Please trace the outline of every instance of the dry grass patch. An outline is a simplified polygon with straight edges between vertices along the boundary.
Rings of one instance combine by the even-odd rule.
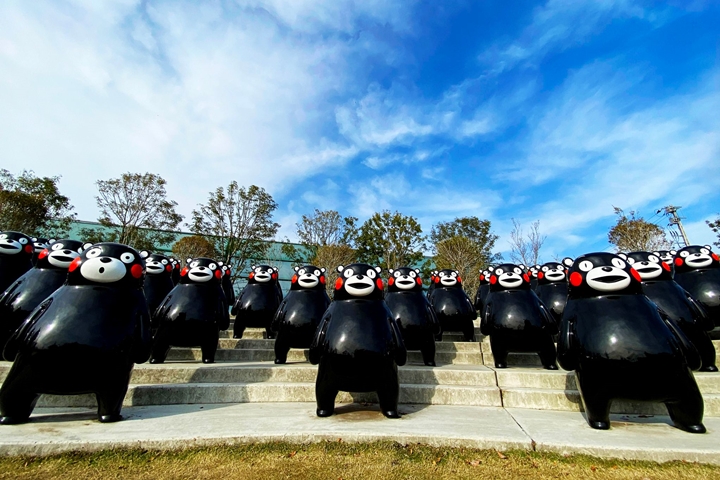
[[[0,458],[0,479],[43,479],[47,478],[100,479],[132,478],[154,480],[169,478],[201,480],[238,478],[267,480],[273,478],[340,479],[464,479],[491,478],[495,479],[530,478],[539,480],[563,478],[619,479],[720,479],[720,467],[679,462],[660,464],[649,462],[604,460],[585,456],[563,456],[545,453],[518,451],[504,452],[458,448],[437,448],[420,445],[401,445],[389,442],[355,444],[338,442],[324,442],[312,444],[269,443],[207,448],[195,448],[174,451],[118,450],[89,453],[70,453],[40,458],[30,457]]]

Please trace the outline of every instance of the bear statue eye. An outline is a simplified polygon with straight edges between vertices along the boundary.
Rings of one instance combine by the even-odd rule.
[[[580,263],[578,267],[581,271],[586,272],[592,270],[594,266],[592,262],[591,262],[587,260],[580,262]]]
[[[354,273],[355,272],[351,269],[348,269],[343,272],[343,276],[346,278],[350,278]]]
[[[54,251],[60,250],[64,248],[64,245],[59,243],[55,244],[50,248]]]
[[[545,267],[542,267],[542,271],[545,272],[549,271],[549,268],[547,266],[543,266]]]
[[[167,260],[163,260],[160,262],[164,265],[167,265],[168,263],[168,261]]]
[[[655,263],[660,263],[660,259],[657,256],[653,255],[649,255],[648,258],[649,261]]]
[[[25,238],[21,238],[18,240],[20,244],[24,245],[28,243],[28,240]]]
[[[0,240],[3,240],[7,238],[7,234],[0,234]]]
[[[454,270],[451,274],[451,275],[453,278],[457,277],[457,272],[454,272]]]
[[[504,272],[504,270],[500,268],[499,268],[495,271],[496,275],[502,275]]]
[[[411,271],[409,275],[412,278],[416,278],[417,276],[416,272],[412,271]]]
[[[710,253],[710,251],[709,250],[705,248],[701,248],[700,251],[701,253],[705,255],[709,255]]]
[[[519,275],[523,272],[522,271],[520,268],[517,267],[513,269],[513,272]]]
[[[401,275],[402,274],[398,271],[395,271],[393,274],[393,275],[395,278],[399,278]]]
[[[122,254],[121,253],[120,259],[122,262],[127,264],[131,263],[135,260],[135,256],[131,253],[130,252],[126,252]]]
[[[626,264],[622,259],[618,258],[613,258],[611,262],[613,266],[618,267],[616,268],[624,269],[626,266]]]
[[[318,278],[321,274],[320,270],[316,270],[318,269],[314,270],[313,275],[317,276]]]
[[[102,252],[103,251],[99,248],[93,248],[89,250],[86,255],[87,258],[94,258],[99,256]]]
[[[194,262],[191,262],[190,267],[193,268],[197,267],[199,264],[200,263],[196,261],[192,261]]]
[[[217,269],[217,265],[215,263],[211,263],[208,267],[209,269],[214,271],[215,270]]]
[[[635,262],[635,260],[631,258],[628,258],[627,261],[628,264],[633,265]]]
[[[367,276],[372,279],[374,279],[375,278],[377,273],[376,272],[374,269],[369,269],[367,272]]]
[[[689,256],[689,252],[687,251],[682,251],[681,253],[680,251],[680,256],[684,258]]]
[[[306,273],[305,269],[301,269],[299,270],[298,270],[297,274],[300,275],[304,275]]]

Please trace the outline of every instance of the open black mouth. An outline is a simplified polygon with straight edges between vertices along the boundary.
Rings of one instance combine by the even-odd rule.
[[[300,282],[303,283],[312,283],[316,280],[310,279],[301,279]]]
[[[627,279],[627,277],[625,276],[613,275],[610,275],[606,276],[595,278],[592,280],[604,283],[614,283],[622,281]]]
[[[0,248],[8,249],[13,250],[17,250],[18,248],[17,246],[10,244],[0,244]]]
[[[641,268],[635,269],[639,272],[653,272],[659,269],[655,267],[643,267],[645,268]]]
[[[347,285],[352,288],[361,289],[372,288],[372,285],[369,285],[365,283],[361,283],[355,282],[357,283],[348,283]]]
[[[200,277],[210,276],[211,275],[210,273],[202,272],[193,272],[192,271],[193,275]]]
[[[507,278],[503,280],[506,282],[514,283],[516,282],[520,282],[521,280],[520,278],[510,277],[512,278]]]
[[[70,262],[74,260],[74,257],[70,257],[61,255],[56,255],[52,257],[54,258],[53,259],[63,262]]]

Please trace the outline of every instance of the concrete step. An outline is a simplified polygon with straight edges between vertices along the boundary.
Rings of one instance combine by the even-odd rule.
[[[239,362],[248,361],[252,362],[263,361],[274,361],[275,357],[274,350],[270,349],[218,349],[215,359],[219,362]],[[483,365],[482,354],[479,349],[475,352],[436,352],[435,359],[437,364],[462,364]],[[201,351],[197,348],[172,348],[168,356],[168,361],[201,360]],[[309,361],[308,350],[291,349],[287,357],[287,362],[304,362]],[[422,356],[419,351],[408,351],[408,364],[423,364]]]
[[[275,339],[244,339],[221,338],[219,341],[219,349],[274,349]],[[444,341],[440,342],[436,342],[436,352],[458,352],[481,353],[480,343],[476,342],[459,342]]]

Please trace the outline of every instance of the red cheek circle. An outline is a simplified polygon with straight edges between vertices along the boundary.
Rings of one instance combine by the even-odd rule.
[[[342,288],[343,284],[343,280],[340,278],[338,278],[335,283],[335,290],[339,290]]]
[[[141,278],[141,277],[144,272],[144,268],[140,264],[136,264],[131,267],[131,273],[133,277],[137,279]]]
[[[570,282],[572,286],[577,287],[581,285],[583,280],[582,275],[577,272],[573,272],[570,276]]]
[[[71,263],[68,268],[69,272],[72,272],[77,269],[77,268],[80,264],[82,260],[80,257],[79,257],[74,260]]]
[[[324,275],[320,277],[320,283],[324,285],[326,284],[326,278]]]
[[[25,252],[28,253],[33,253],[34,249],[33,246],[29,245],[26,245],[24,248]]]
[[[544,273],[542,272],[538,272],[538,279],[543,279],[544,277]]]
[[[271,277],[273,280],[277,280],[278,276],[277,273],[273,273],[271,276]]]
[[[293,275],[293,277],[291,279],[291,283],[296,284],[298,280],[298,276],[297,275]]]
[[[222,272],[220,270],[216,270],[214,275],[217,279],[221,279],[222,275]]]
[[[417,277],[416,282],[419,284],[417,285],[422,285],[422,279],[419,277]]]
[[[497,283],[497,277],[494,275],[493,274],[490,278],[490,284],[492,284],[493,285]]]
[[[457,278],[458,278],[458,282],[461,283],[462,283],[462,279],[459,275]]]
[[[661,262],[663,269],[667,270],[665,271],[670,271],[671,269],[671,267],[665,262]]]
[[[380,290],[384,289],[384,284],[382,279],[380,278],[379,277],[376,281],[377,286]]]
[[[390,277],[388,280],[388,285],[390,286],[394,285],[395,282],[393,277]]]
[[[484,279],[484,275],[480,275],[479,278],[480,281],[483,281]]]
[[[683,261],[681,257],[680,259],[679,257],[674,260],[676,266],[681,266],[683,265]]]
[[[43,259],[49,255],[49,250],[47,249],[45,249],[41,251],[38,257],[39,259]]]
[[[166,271],[169,272],[173,271],[172,270],[172,267],[169,265],[166,266]]]
[[[249,279],[253,279],[255,275],[254,272],[251,272],[248,277]]]
[[[713,253],[712,254],[711,256],[714,261],[719,261],[720,259],[717,254]]]
[[[188,274],[189,270],[187,267],[185,267],[181,270],[180,275],[182,276],[186,276]]]
[[[435,283],[439,283],[440,280],[439,277],[435,277],[434,280]]]
[[[631,267],[630,272],[634,279],[641,283],[642,279],[637,271],[633,268],[632,269]]]
[[[231,276],[231,271],[232,270],[228,269],[225,271],[225,275],[227,276]]]
[[[524,278],[525,282],[529,283],[530,281],[530,279],[527,273],[523,275],[523,280]]]

